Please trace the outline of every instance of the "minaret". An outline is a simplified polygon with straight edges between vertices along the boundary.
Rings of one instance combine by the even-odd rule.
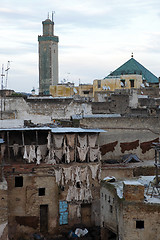
[[[42,36],[38,36],[39,48],[39,94],[42,95],[46,95],[50,94],[49,89],[50,85],[57,85],[58,83],[58,45],[59,39],[58,37],[54,35],[54,31],[53,12],[52,15],[52,22],[49,18],[42,22],[43,26],[43,34]]]

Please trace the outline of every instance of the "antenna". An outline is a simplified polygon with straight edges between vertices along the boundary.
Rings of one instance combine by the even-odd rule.
[[[4,64],[2,64],[2,71],[1,78],[2,76],[1,81],[1,90],[3,90],[3,77],[5,76],[4,71]]]
[[[55,11],[52,11],[52,23],[53,21],[53,16],[54,18]]]
[[[48,13],[48,20],[49,18],[49,11]]]
[[[6,78],[5,87],[7,90],[8,77],[8,72],[10,68],[10,61],[8,61],[7,65],[7,69],[5,70],[6,72]]]

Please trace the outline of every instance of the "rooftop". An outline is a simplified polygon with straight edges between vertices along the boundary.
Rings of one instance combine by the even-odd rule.
[[[113,185],[116,190],[117,194],[117,195],[121,200],[123,197],[123,185],[131,185],[138,186],[143,185],[145,187],[144,196],[144,203],[148,203],[153,204],[153,203],[160,204],[160,194],[154,192],[153,196],[151,193],[152,193],[152,186],[149,184],[154,180],[155,176],[140,176],[139,178],[135,178],[122,180],[121,181],[109,182],[109,184]],[[108,185],[108,182],[107,183]]]
[[[142,65],[132,57],[131,59],[130,59],[114,71],[112,72],[106,77],[104,78],[108,78],[123,75],[127,75],[131,74],[142,75],[142,79],[146,80],[149,83],[158,83],[159,81],[157,77]]]

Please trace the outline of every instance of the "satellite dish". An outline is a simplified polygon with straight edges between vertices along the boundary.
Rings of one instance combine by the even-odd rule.
[[[149,83],[146,82],[145,84],[148,88],[149,87]]]
[[[107,87],[105,86],[101,87],[104,89],[102,90],[107,90]]]
[[[77,94],[77,92],[76,88],[73,88],[74,93]]]
[[[110,87],[108,85],[108,90],[110,90]]]
[[[143,91],[141,91],[141,95],[143,95]]]

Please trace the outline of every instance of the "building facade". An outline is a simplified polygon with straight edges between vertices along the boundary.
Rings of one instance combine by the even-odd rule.
[[[132,179],[123,181],[107,182],[111,181],[108,176],[102,181],[101,192],[101,239],[110,240],[136,240],[147,239],[145,240],[154,239],[159,239],[159,225],[160,223],[159,218],[160,206],[160,202],[159,193],[154,196],[151,195],[152,189],[148,190],[149,187],[155,176],[142,176],[137,179]]]
[[[39,94],[42,95],[49,95],[49,89],[50,85],[57,85],[58,83],[58,45],[59,39],[58,37],[54,35],[54,22],[49,19],[46,19],[46,20],[42,22],[43,26],[43,34],[42,36],[38,36],[39,48]]]

